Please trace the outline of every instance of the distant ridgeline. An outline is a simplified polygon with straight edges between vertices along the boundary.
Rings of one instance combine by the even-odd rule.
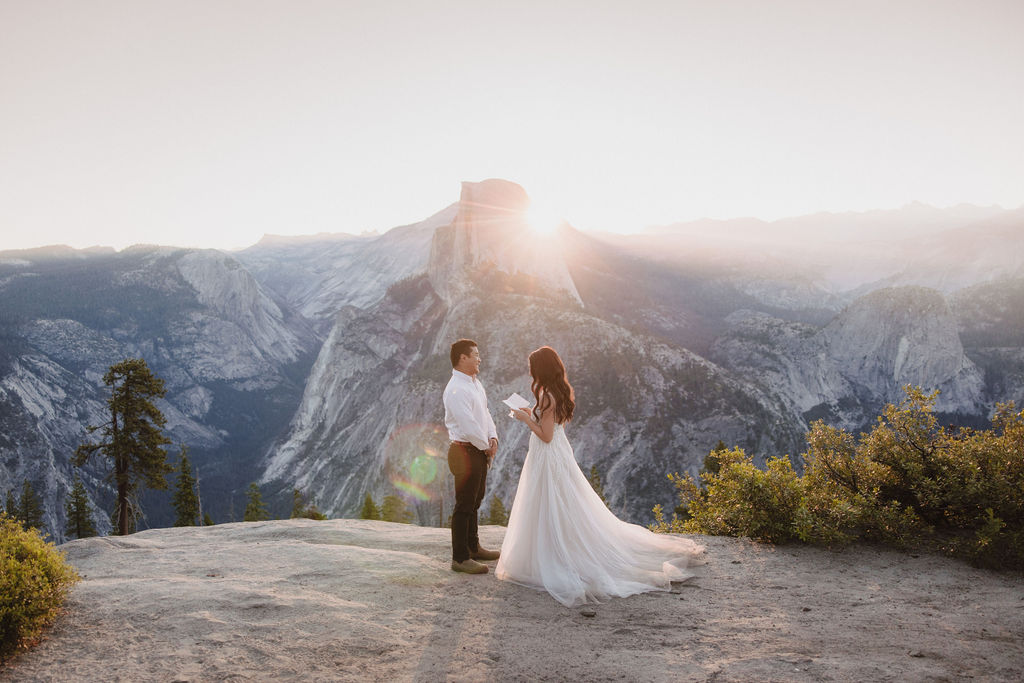
[[[855,431],[869,427],[887,404],[900,401],[904,384],[940,391],[933,408],[941,422],[986,427],[997,403],[1024,398],[1024,212],[972,207],[938,210],[914,205],[897,211],[811,216],[773,223],[745,221],[686,223],[632,236],[596,235],[564,224],[554,236],[535,236],[526,220],[527,194],[511,182],[464,183],[460,200],[423,221],[378,235],[269,240],[237,253],[149,246],[113,251],[58,248],[0,253],[0,492],[20,494],[27,480],[42,502],[42,523],[61,541],[76,470],[70,461],[88,426],[106,420],[105,370],[123,358],[143,358],[168,391],[157,403],[167,420],[170,462],[184,443],[196,471],[204,511],[216,522],[242,520],[254,480],[272,517],[288,516],[295,490],[327,516],[357,516],[367,497],[401,496],[419,524],[438,524],[452,503],[439,394],[450,373],[447,346],[461,335],[477,339],[502,446],[489,476],[489,493],[510,508],[526,448],[526,432],[496,407],[512,391],[528,395],[527,353],[549,343],[565,358],[579,404],[569,434],[583,469],[600,473],[610,508],[630,520],[649,523],[653,504],[675,496],[666,472],[695,473],[718,442],[743,448],[760,465],[770,456],[791,456],[799,468],[811,421]],[[115,495],[98,460],[79,471],[98,531],[108,533]],[[171,525],[174,517],[170,491],[143,494],[139,527]]]

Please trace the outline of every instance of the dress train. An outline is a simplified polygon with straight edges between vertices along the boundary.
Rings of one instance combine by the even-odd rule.
[[[607,507],[594,490],[578,465],[562,425],[556,425],[552,440],[548,444],[532,433],[496,570],[497,578],[548,592],[559,602],[569,607],[655,590],[669,590],[671,581],[681,581],[693,575],[685,569],[705,549],[691,540],[674,535],[656,534],[641,526],[621,521]]]

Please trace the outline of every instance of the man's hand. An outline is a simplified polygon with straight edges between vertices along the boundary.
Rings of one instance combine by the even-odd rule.
[[[489,440],[490,446],[485,452],[487,456],[487,463],[489,467],[496,454],[497,449],[498,445],[498,441],[496,438],[492,438]]]

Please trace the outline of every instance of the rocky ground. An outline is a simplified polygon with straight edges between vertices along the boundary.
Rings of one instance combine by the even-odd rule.
[[[697,578],[663,592],[618,599],[587,609],[566,609],[546,594],[484,576],[457,575],[449,570],[449,538],[447,530],[359,520],[289,520],[147,531],[126,537],[84,539],[61,546],[84,580],[73,589],[65,614],[38,647],[0,670],[0,678],[13,681],[398,680],[433,681],[753,681],[874,681],[1019,680],[1024,667],[1024,577],[974,569],[950,558],[857,547],[838,552],[804,547],[775,547],[732,538],[700,537],[709,550]],[[483,527],[484,544],[499,547],[504,528]]]

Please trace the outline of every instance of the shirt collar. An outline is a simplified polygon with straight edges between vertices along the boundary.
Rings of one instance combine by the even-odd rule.
[[[452,374],[453,372],[453,377],[459,377],[466,381],[474,382],[474,384],[477,380],[475,376],[472,376],[457,370],[458,369],[453,369]]]

